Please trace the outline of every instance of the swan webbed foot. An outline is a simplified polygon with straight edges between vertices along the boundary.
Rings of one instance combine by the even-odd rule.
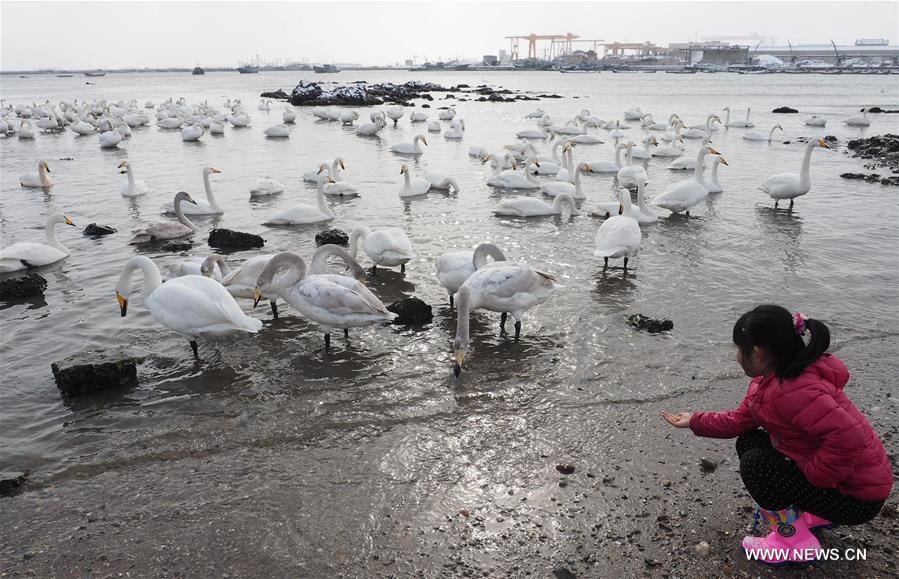
[[[777,208],[778,208],[778,205],[779,201],[777,200],[776,199],[774,207]]]
[[[521,326],[521,322],[520,320],[516,320],[514,325],[515,329],[515,341],[518,341],[520,336]]]
[[[270,301],[270,304],[273,316],[274,319],[278,319],[278,310],[277,305],[275,301]]]
[[[501,333],[505,333],[505,327],[504,327],[507,320],[508,315],[506,312],[502,312],[501,317],[501,321],[500,325]]]
[[[690,217],[690,213],[688,209],[685,213],[686,216],[689,217]]]
[[[330,333],[325,333],[324,338],[325,345],[325,349],[326,351],[330,349]]]
[[[190,340],[189,343],[191,347],[195,360],[199,360],[198,351],[198,345],[196,341],[194,340]]]

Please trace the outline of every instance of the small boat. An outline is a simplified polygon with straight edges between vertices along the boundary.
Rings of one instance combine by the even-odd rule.
[[[192,75],[204,75],[205,73],[204,69],[199,66],[197,66],[192,70]]]
[[[59,78],[70,78],[74,76],[73,74],[57,74],[56,76]]]
[[[83,75],[90,77],[102,77],[106,75],[106,72],[101,69],[97,69],[97,70],[90,71],[86,71]]]
[[[250,64],[246,64],[248,65],[243,65],[237,68],[238,72],[242,74],[254,74],[260,72],[257,66]]]
[[[313,70],[317,73],[337,73],[341,71],[335,66],[330,64],[325,64],[320,66],[313,66]]]

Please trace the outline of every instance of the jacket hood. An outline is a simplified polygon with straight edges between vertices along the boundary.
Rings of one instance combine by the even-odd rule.
[[[842,390],[849,381],[850,374],[845,364],[837,356],[830,354],[824,354],[807,368],[803,375],[814,372],[824,380],[834,385],[838,390]]]

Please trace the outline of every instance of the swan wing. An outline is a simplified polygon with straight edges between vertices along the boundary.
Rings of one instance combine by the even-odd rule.
[[[33,242],[19,242],[6,247],[0,250],[0,262],[10,262],[13,266],[15,261],[23,264],[15,269],[21,269],[28,266],[32,267],[36,267],[49,264],[67,257],[68,254],[52,246],[46,244]]]
[[[262,322],[245,315],[234,299],[220,283],[202,276],[185,276],[168,281],[154,291],[145,302],[153,317],[167,327],[185,335],[194,336],[206,333],[221,334],[236,330],[257,333],[262,326]]]

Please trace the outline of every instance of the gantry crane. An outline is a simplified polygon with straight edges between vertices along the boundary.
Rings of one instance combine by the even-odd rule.
[[[551,41],[551,52],[550,59],[555,58],[555,46],[558,42],[561,46],[561,54],[571,53],[571,42],[580,36],[569,32],[563,35],[537,35],[533,33],[523,36],[508,36],[505,38],[510,39],[510,55],[513,62],[519,59],[519,42],[523,39],[528,40],[528,58],[537,59],[537,47],[536,45],[538,40],[547,40]]]

